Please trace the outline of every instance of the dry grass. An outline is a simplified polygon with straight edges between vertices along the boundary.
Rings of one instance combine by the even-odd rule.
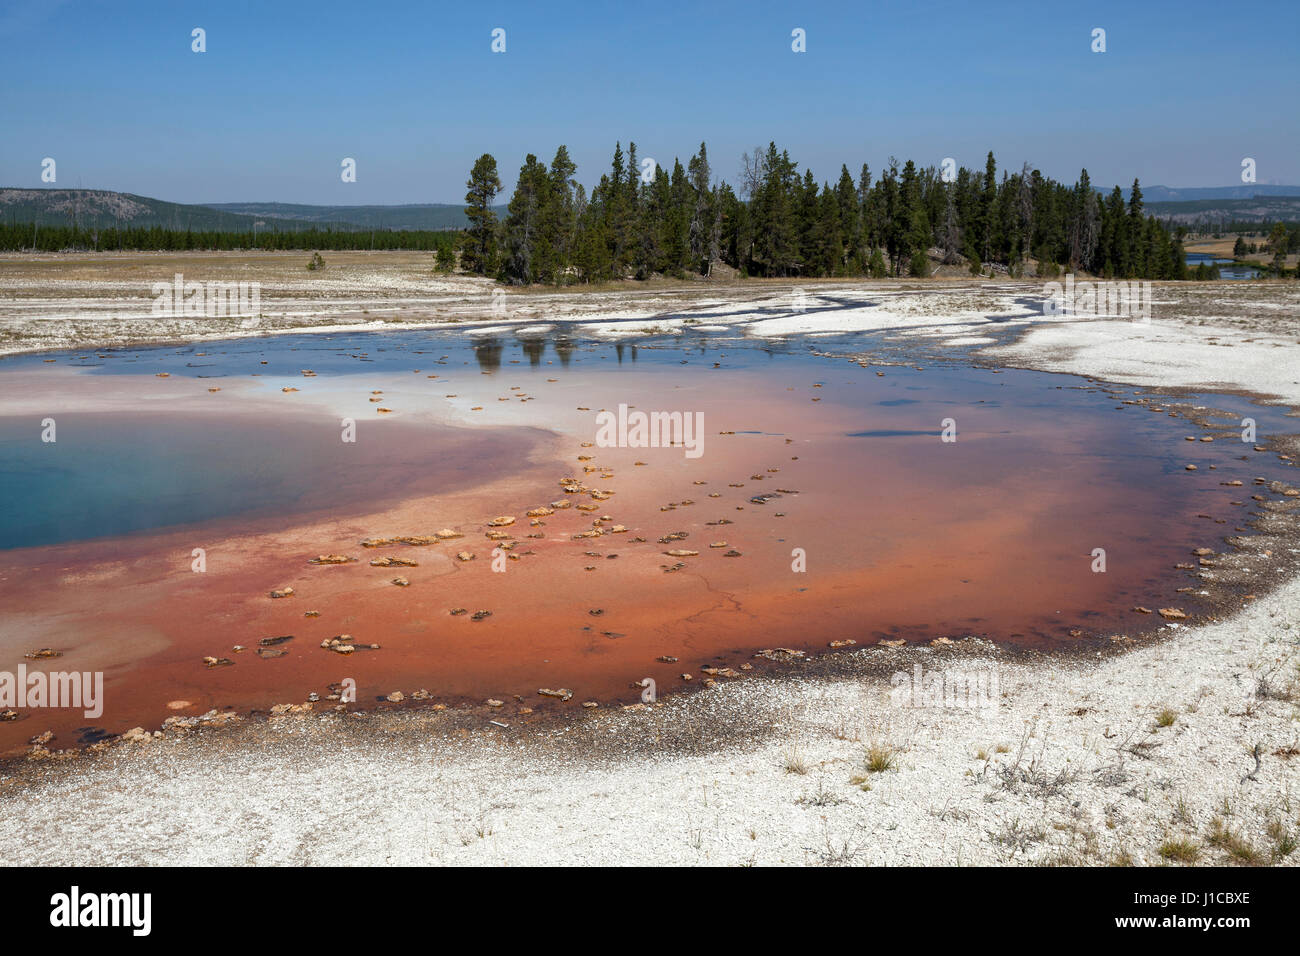
[[[1188,864],[1196,862],[1200,858],[1201,846],[1197,842],[1188,838],[1179,837],[1175,838],[1167,838],[1160,846],[1158,851],[1161,857],[1167,861]]]
[[[865,766],[869,773],[881,773],[893,769],[898,752],[892,745],[878,741],[874,741],[867,746],[865,756]]]

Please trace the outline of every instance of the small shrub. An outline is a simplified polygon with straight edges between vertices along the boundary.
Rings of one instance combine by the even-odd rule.
[[[897,751],[887,743],[873,742],[867,747],[865,759],[865,768],[872,773],[880,773],[893,769]]]
[[[1194,841],[1186,838],[1169,838],[1164,841],[1159,848],[1159,854],[1163,859],[1174,862],[1189,863],[1195,862],[1200,854],[1200,845]]]

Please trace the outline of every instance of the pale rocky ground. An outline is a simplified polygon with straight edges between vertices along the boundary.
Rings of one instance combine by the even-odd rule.
[[[648,708],[585,714],[563,727],[492,726],[484,714],[403,714],[385,717],[287,716],[115,746],[98,755],[10,766],[0,780],[0,862],[16,863],[536,863],[877,864],[1195,862],[1297,863],[1300,812],[1300,579],[1291,578],[1224,620],[1194,629],[1165,625],[1164,636],[1104,657],[1037,658],[980,646],[871,649],[837,657],[841,671],[823,673],[820,662],[792,663],[785,678],[744,678]],[[1300,283],[1157,284],[1151,324],[1043,318],[1041,283],[979,281],[817,283],[797,291],[788,283],[666,283],[586,292],[506,293],[504,312],[493,310],[492,285],[481,280],[432,276],[426,256],[331,256],[321,277],[301,270],[303,257],[149,257],[70,266],[36,257],[0,258],[0,348],[13,351],[258,334],[279,328],[461,323],[520,328],[569,323],[587,335],[729,326],[756,335],[876,330],[884,342],[969,355],[974,361],[1081,374],[1137,385],[1244,391],[1300,407]],[[282,306],[252,330],[226,319],[159,327],[147,319],[147,282],[177,271],[194,278],[252,275],[274,287]],[[929,673],[996,673],[997,693],[992,707],[914,706],[891,697],[891,678],[918,663]],[[868,753],[888,756],[888,769],[868,770]],[[139,267],[141,278],[121,279],[126,264]]]

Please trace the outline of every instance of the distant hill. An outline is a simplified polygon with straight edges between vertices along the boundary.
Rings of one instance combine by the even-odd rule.
[[[1174,188],[1158,185],[1141,187],[1144,203],[1183,202],[1211,200],[1233,200],[1275,196],[1287,196],[1300,197],[1300,186],[1257,184],[1243,184],[1221,187],[1206,187]],[[1130,190],[1126,188],[1122,191],[1127,199]]]
[[[240,215],[311,222],[318,225],[335,224],[347,224],[372,228],[423,230],[461,229],[468,226],[463,205],[451,204],[366,205],[346,206],[315,205],[276,203],[221,203],[208,204],[207,208]]]
[[[1148,214],[1170,223],[1186,225],[1224,223],[1248,223],[1270,221],[1300,222],[1300,189],[1293,195],[1258,196],[1254,198],[1222,199],[1205,198],[1178,202],[1144,202],[1145,210]]]
[[[250,232],[256,226],[279,231],[328,228],[339,230],[443,230],[464,228],[467,224],[463,205],[435,204],[385,206],[334,206],[269,203],[181,204],[110,190],[0,188],[0,221],[55,226],[79,225],[83,227],[159,227],[182,230],[229,232]]]
[[[179,230],[247,232],[252,230],[255,222],[266,222],[260,218],[235,214],[198,205],[173,203],[127,193],[103,190],[73,189],[26,189],[0,188],[0,219],[6,222],[29,223],[51,226],[114,227],[160,227]],[[309,222],[295,223],[286,220],[276,223],[279,229],[311,228],[314,224]]]

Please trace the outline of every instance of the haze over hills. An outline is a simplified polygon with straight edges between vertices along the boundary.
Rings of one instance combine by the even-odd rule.
[[[1300,197],[1300,186],[1268,184],[1242,184],[1238,185],[1215,187],[1185,187],[1173,188],[1160,185],[1140,186],[1145,203],[1183,202],[1213,200],[1235,200],[1279,196]],[[1122,191],[1127,199],[1130,190],[1126,188]]]
[[[456,230],[467,226],[463,205],[439,203],[390,205],[322,205],[262,202],[199,204],[178,203],[110,190],[0,187],[0,221],[55,226],[79,225],[85,228],[135,227],[218,232],[291,231],[314,229],[356,230]],[[1142,187],[1147,213],[1177,224],[1281,221],[1300,222],[1300,186],[1245,184],[1239,186],[1174,188],[1160,186]],[[506,206],[493,207],[504,219]]]
[[[463,205],[442,203],[390,205],[316,205],[264,202],[222,203],[207,204],[206,208],[242,215],[307,222],[321,226],[346,224],[371,228],[423,230],[460,229],[467,225]]]
[[[359,230],[438,230],[459,229],[467,225],[463,205],[437,204],[386,206],[335,206],[271,203],[183,204],[109,190],[0,188],[0,220],[12,223],[36,223],[40,225],[111,228],[115,226],[225,232],[250,232],[254,229],[279,231],[312,229]]]

